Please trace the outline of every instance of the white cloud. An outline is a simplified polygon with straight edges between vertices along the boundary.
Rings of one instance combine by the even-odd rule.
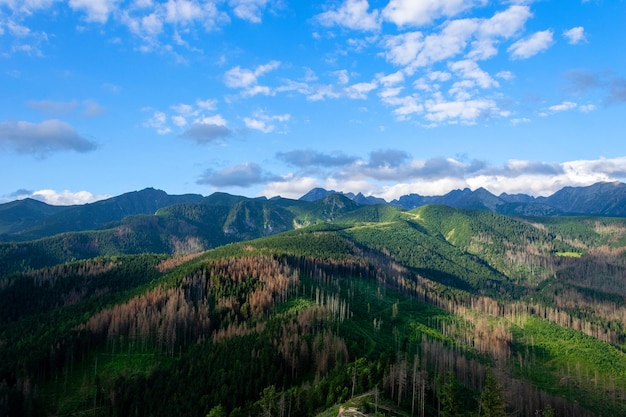
[[[510,71],[506,71],[506,70],[504,71],[498,71],[500,72],[496,73],[496,77],[500,78],[504,80],[510,80],[514,78],[515,77],[513,73]]]
[[[500,39],[508,39],[521,32],[526,22],[532,15],[528,6],[514,5],[504,11],[498,12],[488,19],[481,19],[477,29],[476,38],[471,44],[471,49],[468,54],[468,58],[484,60],[497,55],[498,51],[496,46]]]
[[[283,177],[281,181],[276,181],[266,184],[263,189],[259,194],[259,195],[268,197],[279,196],[286,198],[298,199],[312,189],[321,186],[317,179],[312,177],[297,177],[292,174],[290,174]]]
[[[402,159],[393,164],[386,164],[375,169],[364,161],[359,161],[321,178],[291,174],[285,176],[279,181],[273,181],[266,184],[261,194],[268,196],[280,195],[291,198],[298,198],[314,187],[322,187],[339,191],[372,195],[391,201],[404,195],[415,193],[426,196],[435,196],[445,194],[452,190],[467,188],[475,189],[482,187],[497,195],[504,193],[524,193],[535,196],[548,196],[566,186],[586,186],[602,181],[616,181],[626,177],[626,156],[612,159],[601,158],[594,160],[577,160],[558,163],[550,163],[522,160],[509,160],[501,166],[490,166],[480,161],[465,162],[452,158],[435,158],[428,160],[410,160]],[[394,181],[393,185],[381,185],[378,180]]]
[[[560,112],[569,110],[573,109],[577,107],[577,104],[573,102],[567,101],[565,101],[561,103],[556,105],[550,106],[549,109],[552,112]]]
[[[242,95],[249,97],[260,94],[267,95],[271,95],[271,91],[270,87],[257,85],[259,77],[278,68],[280,65],[280,61],[271,61],[266,64],[259,66],[253,70],[242,68],[239,66],[232,68],[225,73],[224,81],[227,86],[231,88],[238,88],[243,89]]]
[[[261,111],[259,111],[254,113],[252,117],[245,117],[244,122],[248,128],[258,130],[264,133],[270,133],[276,130],[276,123],[284,123],[290,120],[291,116],[290,114],[274,115],[268,115]]]
[[[28,36],[31,32],[29,28],[25,26],[19,24],[11,20],[9,20],[6,25],[11,34],[17,37],[24,37]]]
[[[220,115],[214,115],[212,116],[202,116],[202,117],[195,120],[196,123],[213,125],[222,126],[226,126],[227,124],[226,120]]]
[[[45,9],[49,8],[54,3],[61,0],[1,0],[0,5],[5,5],[15,13],[22,13],[26,15],[29,15],[38,10]]]
[[[520,40],[511,45],[507,50],[510,54],[512,59],[526,59],[548,49],[553,43],[553,32],[550,30],[537,32],[526,38]]]
[[[163,135],[167,134],[171,132],[171,128],[167,124],[167,115],[160,111],[154,111],[152,115],[149,119],[144,122],[144,126],[150,128],[154,128],[159,135]]]
[[[524,123],[530,123],[531,121],[531,119],[527,118],[512,118],[510,121],[511,124],[516,125]]]
[[[166,17],[166,21],[174,23],[179,23],[183,24],[194,20],[199,19],[203,16],[204,12],[199,3],[194,0],[168,0],[165,5]]]
[[[468,9],[485,4],[485,0],[448,0],[444,1],[440,0],[391,0],[382,13],[383,18],[399,26],[421,26],[430,24],[436,19],[443,17],[452,17]]]
[[[478,26],[477,21],[470,19],[448,21],[442,26],[441,31],[424,36],[422,32],[408,32],[398,35],[385,37],[382,44],[385,49],[384,55],[389,63],[405,66],[405,72],[410,75],[418,68],[431,65],[453,57],[463,52]]]
[[[393,86],[400,83],[404,82],[405,78],[403,71],[397,71],[397,72],[386,75],[381,74],[377,74],[377,80],[383,85],[387,87]]]
[[[415,60],[419,51],[423,48],[423,34],[420,32],[407,32],[399,35],[386,36],[383,41],[386,51],[384,54],[387,60],[393,64],[405,66]]]
[[[381,90],[378,95],[384,100],[387,100],[397,96],[403,91],[403,87],[386,87]],[[390,104],[392,103],[387,103]]]
[[[375,31],[380,29],[380,23],[379,12],[376,10],[368,13],[369,5],[368,0],[345,0],[343,4],[336,10],[330,10],[316,16],[316,18],[320,23],[326,26],[339,26],[351,29],[367,31]]]
[[[229,4],[233,9],[234,14],[239,18],[245,20],[249,21],[253,23],[259,23],[262,21],[261,17],[264,9],[268,2],[268,0],[229,0]]]
[[[414,114],[421,114],[424,110],[424,106],[420,102],[418,96],[414,95],[401,97],[392,95],[382,97],[382,102],[396,108],[392,111],[398,120],[405,120]]]
[[[86,191],[70,192],[72,191],[66,190],[60,192],[50,189],[45,189],[41,190],[35,191],[28,195],[20,195],[19,198],[32,198],[53,205],[80,205],[90,203],[112,197],[109,195],[95,195],[90,192]]]
[[[586,113],[593,111],[597,108],[596,107],[594,104],[588,104],[586,105],[581,105],[578,107],[581,112]]]
[[[430,121],[437,123],[446,122],[456,122],[460,121],[469,124],[474,124],[479,118],[497,115],[502,115],[495,102],[489,99],[479,98],[480,99],[464,100],[446,101],[426,100],[425,105],[426,113],[425,118]]]
[[[348,71],[344,69],[345,70],[340,70],[331,72],[332,76],[333,75],[337,78],[337,82],[340,84],[347,84],[350,80],[350,78],[348,74]]]
[[[197,115],[198,111],[194,109],[194,107],[193,106],[188,104],[181,103],[176,105],[171,106],[171,109],[175,111],[177,113],[184,116],[192,116]]]
[[[475,81],[480,87],[485,89],[493,87],[499,87],[498,82],[493,79],[489,74],[481,69],[475,61],[471,60],[460,60],[462,61],[452,62],[447,66],[461,78]]]
[[[349,86],[344,89],[345,93],[349,98],[354,99],[367,99],[367,94],[377,88],[377,83],[373,82],[364,83],[359,83]]]
[[[570,29],[563,32],[563,36],[567,39],[569,44],[577,44],[583,42],[587,42],[583,26],[579,26]]]
[[[215,110],[217,107],[217,100],[212,99],[202,100],[198,99],[195,104],[200,108],[204,110],[211,111]]]
[[[172,121],[176,126],[180,127],[184,127],[188,123],[185,117],[184,117],[180,115],[176,115],[171,117]]]
[[[117,4],[120,0],[69,0],[69,5],[72,9],[82,11],[86,14],[86,20],[90,22],[106,23],[109,17],[117,8]]]
[[[528,6],[522,5],[513,5],[504,11],[495,13],[492,17],[481,22],[478,32],[478,37],[489,37],[487,38],[501,37],[507,39],[512,37],[520,32],[523,28],[527,20],[533,16]]]
[[[440,178],[427,181],[420,180],[420,181],[400,183],[381,187],[378,191],[373,194],[377,197],[382,198],[389,202],[399,198],[404,195],[413,194],[413,193],[425,196],[432,196],[443,195],[452,190],[465,188],[469,185],[464,179],[454,178]]]
[[[151,37],[155,37],[159,35],[162,31],[163,27],[163,23],[160,16],[156,13],[152,13],[152,14],[145,16],[141,18],[141,24],[144,33]]]

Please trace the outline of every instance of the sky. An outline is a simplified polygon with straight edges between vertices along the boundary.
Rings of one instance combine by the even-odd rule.
[[[227,192],[236,195],[298,198],[315,187],[376,196],[391,201],[407,194],[441,195],[456,189],[483,187],[497,195],[504,192],[547,196],[565,186],[585,186],[601,181],[626,181],[626,0],[321,0],[0,0],[0,203],[30,197],[52,204],[83,204],[152,186],[172,194]]]

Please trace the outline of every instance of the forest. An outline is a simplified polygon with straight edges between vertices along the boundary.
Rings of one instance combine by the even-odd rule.
[[[318,206],[315,213],[269,212],[264,202],[243,207],[240,200],[236,210],[181,205],[162,210],[168,215],[155,221],[163,234],[175,214],[197,219],[194,227],[201,230],[205,213],[220,214],[226,231],[237,231],[239,239],[222,239],[209,250],[190,244],[173,253],[158,245],[144,251],[138,234],[124,244],[138,248],[125,253],[114,250],[120,244],[105,230],[88,232],[110,253],[94,251],[94,240],[71,241],[74,256],[67,257],[68,240],[81,234],[0,245],[2,253],[20,253],[19,263],[5,264],[0,276],[0,416],[252,416],[529,416],[626,416],[626,218],[579,216],[520,217],[434,205],[405,210],[384,206]],[[298,228],[285,228],[263,235],[243,232],[246,224],[297,222]]]

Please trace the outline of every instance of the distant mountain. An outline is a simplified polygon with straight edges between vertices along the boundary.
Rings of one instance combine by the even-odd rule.
[[[375,209],[358,213],[358,209],[364,207],[390,206],[408,210],[427,205],[443,205],[456,208],[481,210],[516,216],[551,216],[574,215],[626,216],[626,184],[619,183],[600,183],[585,187],[566,187],[550,196],[537,198],[523,194],[496,196],[483,188],[455,190],[441,196],[406,195],[389,203],[380,198],[317,188],[310,191],[298,200],[282,198],[251,198],[223,193],[215,193],[206,197],[197,194],[169,195],[163,191],[149,188],[89,204],[70,206],[52,206],[36,200],[29,199],[0,204],[0,242],[23,242],[52,237],[61,233],[90,231],[89,237],[71,238],[63,244],[60,240],[53,245],[59,253],[54,258],[60,262],[68,256],[79,258],[101,254],[153,252],[184,253],[211,248],[228,243],[265,236],[321,222],[331,222],[350,214],[349,219],[362,216],[364,220],[391,216],[395,212]]]
[[[503,193],[498,197],[482,187],[472,191],[468,188],[461,190],[454,190],[442,196],[424,196],[417,194],[404,195],[388,203],[383,199],[372,196],[366,197],[359,193],[352,200],[362,205],[369,204],[389,204],[409,210],[426,205],[439,204],[457,208],[487,210],[503,214],[525,216],[587,215],[618,216],[626,216],[626,184],[619,182],[608,183],[604,182],[585,187],[566,187],[547,197],[535,197],[524,194],[511,194]],[[300,200],[314,201],[330,194],[350,195],[333,190],[329,191],[322,188],[316,188],[303,196]]]
[[[319,223],[331,222],[362,207],[344,195],[330,194],[319,200],[311,202],[278,198],[274,199],[238,197],[220,193],[193,202],[171,205],[160,208],[153,214],[137,214],[126,216],[122,220],[110,222],[98,229],[57,233],[39,237],[35,240],[22,241],[14,239],[8,243],[0,244],[0,276],[25,268],[39,268],[78,259],[125,254],[157,253],[176,254],[195,253],[227,244],[263,237]],[[75,216],[82,218],[90,214],[91,205],[67,207],[60,215],[73,210]],[[31,227],[29,233],[54,230],[45,226],[45,221],[39,228]],[[195,196],[179,198],[170,195],[176,200],[197,200]],[[25,237],[25,233],[4,236],[6,237]],[[153,208],[147,203],[144,207],[146,211]],[[140,193],[149,196],[151,192]],[[76,222],[67,224],[77,226]]]
[[[566,187],[560,190],[548,197],[539,197],[534,201],[546,204],[567,213],[588,214],[610,216],[626,216],[626,184],[619,182],[604,182],[585,187]]]
[[[201,202],[204,197],[198,194],[170,195],[163,191],[152,188],[147,188],[143,190],[131,192],[89,204],[60,207],[54,206],[28,199],[0,205],[0,241],[21,241],[30,240],[65,232],[100,229],[112,222],[118,222],[128,216],[142,214],[153,214],[160,208],[175,204],[194,202]],[[12,218],[12,227],[7,225]]]
[[[27,198],[27,199],[13,201],[5,204],[0,204],[0,235],[17,233],[23,230],[33,227],[47,218],[65,210],[69,207],[63,206],[53,206],[34,199]]]
[[[510,203],[531,203],[534,201],[534,197],[530,196],[526,194],[511,194],[503,193],[499,195],[499,199],[505,202]]]
[[[299,200],[303,201],[312,202],[319,200],[331,194],[335,194],[339,192],[332,190],[328,190],[321,188],[314,188],[309,191],[309,192],[302,196]]]
[[[362,205],[387,204],[387,203],[384,199],[371,196],[365,196],[361,193],[355,194],[350,192],[346,193],[333,190],[328,190],[321,188],[314,188],[304,195],[298,200],[303,201],[313,202],[324,198],[328,196],[333,194],[337,194],[342,195],[355,202]]]

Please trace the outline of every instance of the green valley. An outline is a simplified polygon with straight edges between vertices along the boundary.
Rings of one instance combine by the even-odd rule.
[[[249,199],[217,194],[205,200],[162,206],[153,214],[132,214],[102,227],[0,244],[0,415],[75,416],[313,416],[317,415],[482,416],[626,416],[626,218],[593,216],[517,217],[486,211],[427,205],[410,210],[388,205],[360,205],[341,195],[331,195],[315,201]],[[48,215],[39,208],[35,217],[61,215],[66,209]]]

